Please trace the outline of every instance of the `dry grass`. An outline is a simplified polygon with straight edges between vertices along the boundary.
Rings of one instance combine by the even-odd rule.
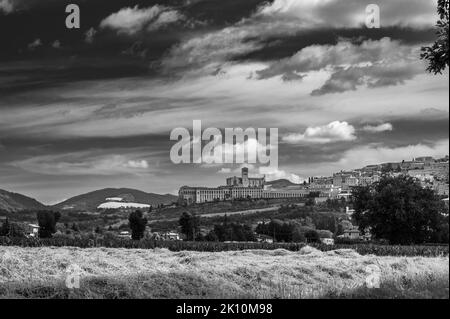
[[[163,249],[150,250],[55,248],[34,248],[0,247],[0,297],[7,298],[449,298],[449,257],[434,258],[412,257],[388,257],[362,256],[351,250],[340,250],[323,253],[307,246],[299,252],[290,252],[283,250],[267,251],[259,250],[211,253],[193,252],[173,252]],[[66,270],[72,263],[82,268],[81,289],[70,290],[65,287]],[[382,270],[381,289],[365,289],[366,267],[375,264]]]

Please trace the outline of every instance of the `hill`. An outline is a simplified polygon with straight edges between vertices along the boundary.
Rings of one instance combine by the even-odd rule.
[[[291,187],[299,186],[299,184],[292,183],[291,181],[284,179],[278,179],[280,180],[269,181],[265,183],[267,185],[265,186],[270,186],[274,189],[279,189]]]
[[[169,194],[163,195],[151,193],[148,193],[133,189],[122,188],[118,189],[108,188],[106,189],[98,190],[71,198],[61,203],[54,205],[53,208],[63,210],[78,210],[95,211],[99,205],[105,202],[106,198],[110,198],[119,197],[127,200],[127,201],[156,206],[160,204],[169,204],[177,200],[177,196]]]
[[[48,208],[43,204],[32,198],[25,196],[21,194],[9,192],[4,190],[0,190],[0,209],[9,212],[15,212],[25,210],[40,210]]]

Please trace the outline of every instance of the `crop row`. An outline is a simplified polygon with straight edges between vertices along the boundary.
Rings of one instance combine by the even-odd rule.
[[[213,252],[247,250],[252,250],[256,249],[267,250],[283,249],[291,251],[298,251],[306,245],[305,243],[261,243],[251,242],[233,243],[211,242],[160,241],[148,240],[135,241],[127,239],[63,239],[59,238],[47,239],[21,238],[16,238],[0,237],[0,246],[39,247],[51,246],[56,247],[68,247],[91,248],[99,247],[114,248],[141,249],[147,249],[164,248],[173,251],[190,251]],[[402,246],[381,245],[369,244],[339,244],[330,246],[322,244],[312,243],[308,245],[323,251],[327,251],[339,249],[352,249],[362,255],[366,255],[371,254],[379,256],[422,256],[426,257],[449,256],[449,245],[438,245],[434,246],[426,245]]]

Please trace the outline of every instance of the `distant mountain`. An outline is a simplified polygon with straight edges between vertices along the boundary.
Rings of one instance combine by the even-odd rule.
[[[61,210],[78,210],[95,211],[100,204],[105,203],[106,199],[119,197],[131,202],[156,206],[160,204],[169,204],[177,200],[179,197],[169,194],[163,195],[148,193],[133,189],[122,188],[116,189],[109,188],[91,192],[71,198],[61,203],[54,205],[53,208]]]
[[[21,194],[9,192],[4,190],[0,190],[0,210],[4,210],[10,212],[15,212],[25,210],[40,210],[47,209],[48,207],[34,199],[28,197]]]
[[[264,184],[267,186],[271,186],[271,188],[276,189],[281,189],[290,187],[299,186],[299,184],[292,183],[291,181],[284,179],[278,179],[280,180],[269,181]]]

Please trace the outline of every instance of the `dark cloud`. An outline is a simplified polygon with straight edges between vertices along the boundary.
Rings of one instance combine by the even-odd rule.
[[[411,45],[415,45],[434,42],[435,32],[434,28],[422,29],[418,29],[398,27],[389,27],[377,29],[358,28],[340,29],[325,29],[301,31],[293,35],[281,35],[258,40],[263,44],[261,48],[246,54],[234,57],[234,61],[269,61],[287,58],[292,56],[301,50],[309,46],[316,45],[335,45],[342,39],[347,39],[353,43],[357,44],[367,40],[380,40],[386,37],[399,41],[404,44]]]
[[[365,85],[370,88],[375,88],[399,85],[413,78],[417,75],[423,73],[423,67],[414,63],[402,63],[398,64],[380,63],[381,64],[364,67],[337,68],[331,76],[321,88],[314,90],[311,94],[315,96],[336,93],[340,93],[348,91],[354,91],[359,87]]]
[[[266,69],[256,72],[259,79],[266,79],[281,75],[283,79],[289,79],[294,72],[298,74],[314,71],[321,71],[325,70],[331,72],[330,78],[318,89],[314,90],[311,94],[315,96],[333,93],[340,93],[348,91],[354,91],[363,85],[372,88],[399,85],[419,74],[424,73],[424,67],[418,60],[420,55],[416,46],[406,45],[399,41],[388,38],[383,38],[379,40],[366,40],[356,43],[350,40],[341,39],[336,45],[312,45],[301,50],[291,57],[274,62]]]

